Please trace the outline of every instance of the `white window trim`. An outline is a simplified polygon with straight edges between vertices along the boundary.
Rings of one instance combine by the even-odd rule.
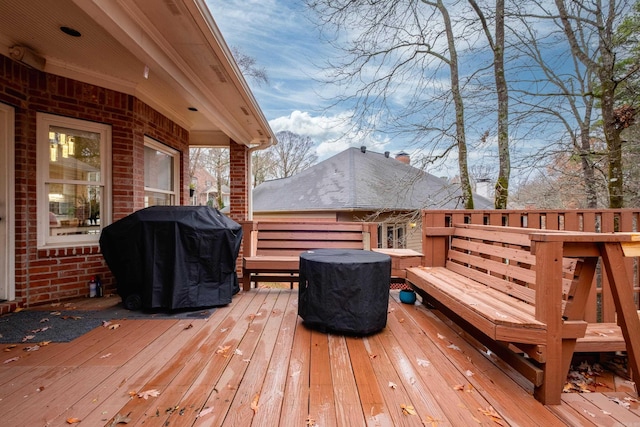
[[[173,158],[173,191],[170,191],[144,186],[145,194],[147,191],[166,194],[172,194],[174,199],[174,205],[181,205],[180,176],[180,152],[150,137],[146,136],[144,138],[144,146],[166,154]]]
[[[100,152],[101,166],[101,181],[94,184],[103,186],[103,197],[100,208],[100,229],[111,223],[112,217],[112,190],[111,167],[112,157],[112,139],[111,126],[106,124],[43,113],[37,113],[36,128],[37,158],[37,227],[38,247],[57,247],[91,245],[97,245],[100,234],[63,236],[49,236],[49,203],[45,188],[45,183],[48,179],[50,151],[48,141],[49,126],[57,126],[99,133],[101,142]]]

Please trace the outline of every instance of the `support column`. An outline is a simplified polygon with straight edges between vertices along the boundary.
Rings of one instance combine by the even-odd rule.
[[[248,219],[249,199],[249,189],[250,181],[248,175],[248,162],[250,161],[248,153],[248,147],[231,141],[230,148],[230,218],[237,222],[246,220]]]

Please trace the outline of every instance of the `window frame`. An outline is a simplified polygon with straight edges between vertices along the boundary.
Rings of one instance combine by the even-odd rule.
[[[101,187],[102,196],[100,210],[100,231],[112,221],[112,184],[111,173],[112,151],[112,130],[109,124],[102,123],[44,113],[37,113],[36,122],[36,151],[37,161],[36,184],[37,210],[37,233],[38,247],[42,248],[49,247],[98,245],[100,233],[90,234],[51,236],[49,222],[49,201],[46,189],[47,185],[53,183],[72,184],[77,185],[80,180],[50,179],[49,174],[49,160],[50,156],[49,137],[50,126],[61,127],[100,134],[100,181],[87,181],[88,185]]]
[[[150,148],[172,157],[173,161],[173,191],[169,191],[161,189],[146,186],[146,183],[143,182],[144,188],[144,199],[145,207],[153,206],[155,205],[148,205],[147,200],[147,192],[153,192],[173,195],[174,200],[171,206],[178,206],[181,204],[180,177],[180,152],[177,150],[165,144],[146,135],[144,137],[144,148]],[[145,160],[144,171],[146,171],[147,165]]]

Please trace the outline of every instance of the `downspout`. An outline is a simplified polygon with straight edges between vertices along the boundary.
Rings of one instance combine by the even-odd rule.
[[[248,151],[248,163],[247,167],[248,181],[248,209],[247,218],[249,221],[253,220],[253,196],[252,175],[252,171],[253,167],[252,162],[252,154],[254,151],[263,150],[275,145],[277,142],[273,138],[269,138],[267,142],[260,141],[256,143],[257,145],[250,147]],[[255,140],[251,142],[254,143]]]

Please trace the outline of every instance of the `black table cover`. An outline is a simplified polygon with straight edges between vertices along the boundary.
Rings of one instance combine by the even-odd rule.
[[[319,249],[303,252],[300,256],[300,281],[298,313],[309,327],[322,331],[335,331],[349,334],[366,335],[379,331],[386,326],[391,268],[391,258],[387,255],[370,251],[338,249]]]
[[[177,309],[218,306],[230,303],[233,295],[239,291],[236,264],[242,238],[242,227],[216,209],[206,206],[154,206],[136,212],[104,228],[100,237],[100,247],[105,260],[116,280],[117,290],[127,308],[164,309]],[[136,307],[135,301],[141,302],[141,307]]]

